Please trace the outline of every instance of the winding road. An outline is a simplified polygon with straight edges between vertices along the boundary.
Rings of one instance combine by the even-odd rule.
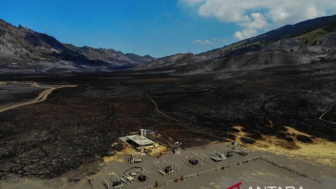
[[[15,104],[0,108],[0,113],[13,109],[23,106],[24,106],[28,105],[42,102],[46,100],[49,94],[50,95],[54,90],[62,88],[77,87],[77,85],[64,85],[60,86],[48,87],[41,86],[36,83],[26,83],[35,87],[42,88],[46,88],[46,90],[45,90],[39,94],[36,98],[30,101],[22,103]]]
[[[331,111],[334,105],[336,105],[336,102],[334,102],[329,108],[327,111],[322,114],[319,118],[319,120],[327,122],[332,124],[336,124],[336,122],[333,122],[323,119],[324,115],[325,115]]]

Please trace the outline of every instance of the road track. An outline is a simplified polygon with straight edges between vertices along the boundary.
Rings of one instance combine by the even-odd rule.
[[[336,124],[336,122],[333,122],[323,119],[324,115],[325,115],[331,111],[334,105],[336,105],[336,102],[334,102],[334,103],[330,105],[329,109],[325,112],[319,117],[319,120],[327,122],[331,124]]]
[[[42,88],[47,88],[42,92],[34,99],[30,101],[22,103],[11,105],[1,108],[0,109],[0,113],[13,109],[24,106],[33,104],[42,102],[46,100],[47,98],[54,90],[62,88],[77,87],[77,85],[66,85],[54,87],[49,87],[41,86],[36,83],[27,83],[25,84],[29,84],[35,87]]]
[[[223,139],[223,137],[219,137],[209,132],[204,131],[200,131],[200,129],[206,130],[210,130],[217,133],[223,133],[227,134],[227,132],[225,132],[218,130],[214,129],[206,128],[199,126],[188,123],[183,122],[172,117],[159,110],[159,108],[157,104],[151,97],[147,92],[147,97],[151,100],[154,105],[156,112],[157,112],[165,117],[178,123],[180,123],[177,125],[179,125],[189,130],[190,130],[195,133],[198,133],[210,136],[214,138],[221,139]],[[199,128],[199,130],[196,129]]]

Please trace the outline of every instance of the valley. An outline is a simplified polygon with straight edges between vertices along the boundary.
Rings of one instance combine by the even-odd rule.
[[[21,25],[15,26],[0,18],[0,188],[17,189],[26,188],[31,189],[106,188],[139,188],[143,189],[156,188],[193,188],[209,189],[226,188],[236,183],[242,183],[246,186],[282,186],[289,183],[298,188],[334,188],[336,159],[336,15],[324,14],[296,23],[286,22],[284,26],[274,29],[275,25],[267,27],[263,24],[275,24],[266,12],[247,14],[243,9],[235,11],[245,18],[234,23],[208,23],[226,26],[224,33],[217,28],[215,32],[202,25],[191,35],[175,33],[165,28],[169,19],[145,19],[144,24],[130,18],[129,11],[112,12],[109,6],[108,13],[98,19],[89,19],[77,26],[77,21],[71,21],[66,34],[60,35],[61,24],[54,24],[53,29],[41,29],[57,35],[59,39]],[[233,43],[228,44],[226,39],[213,36],[213,32],[224,36],[234,36],[242,41],[228,40]],[[195,7],[221,1],[193,1]],[[116,23],[103,24],[112,13],[120,16],[110,17]],[[189,30],[194,20],[187,24],[174,25]],[[80,46],[60,41],[66,39]],[[172,16],[170,12],[161,17]],[[109,47],[121,48],[124,52]],[[159,24],[166,25],[158,30]],[[142,55],[128,52],[133,50]],[[152,57],[159,54],[166,57]],[[118,14],[126,13],[125,18]],[[153,56],[147,55],[149,49]],[[153,179],[146,183],[151,175]],[[76,34],[83,31],[82,36]],[[39,19],[34,23],[41,23]],[[85,30],[89,26],[93,28]]]
[[[334,118],[336,113],[333,104],[336,100],[335,87],[336,65],[332,62],[311,65],[287,66],[266,69],[258,71],[218,72],[212,74],[193,76],[174,76],[159,74],[124,72],[113,74],[76,74],[28,76],[18,76],[2,77],[0,81],[8,83],[36,82],[40,86],[78,86],[54,90],[43,102],[22,106],[0,113],[1,133],[1,146],[5,146],[1,152],[1,178],[19,177],[46,178],[53,178],[61,176],[71,170],[77,170],[85,174],[97,172],[95,165],[80,171],[81,166],[101,161],[103,156],[119,149],[111,146],[119,137],[141,128],[146,128],[154,131],[163,137],[159,140],[168,146],[180,141],[183,149],[215,142],[229,142],[235,139],[244,145],[269,150],[275,147],[289,154],[296,151],[304,155],[305,151],[301,151],[302,145],[309,146],[320,145],[327,142],[333,144],[336,140]],[[335,157],[326,151],[324,163],[336,167]],[[34,98],[30,93],[21,92],[20,98],[12,99],[13,104],[27,94],[27,99]],[[291,132],[292,128],[299,132]],[[36,91],[35,96],[42,92]],[[2,84],[2,91],[6,90]]]

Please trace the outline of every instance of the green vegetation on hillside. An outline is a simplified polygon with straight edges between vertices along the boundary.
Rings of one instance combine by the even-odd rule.
[[[299,36],[297,36],[303,39],[304,39],[304,44],[307,45],[307,44],[311,45],[315,44],[317,39],[329,33],[334,32],[336,31],[336,22],[333,22],[325,26],[312,31]]]
[[[319,28],[319,29],[312,31],[308,33],[304,34],[300,36],[297,37],[304,39],[303,40],[304,45],[311,45],[315,43],[317,39],[330,32],[327,31],[323,28]]]
[[[210,51],[199,54],[202,55],[207,55],[211,57],[219,57],[227,55],[237,50],[241,51],[245,50],[247,51],[252,50],[261,49],[265,47],[269,44],[286,38],[291,38],[302,37],[304,42],[303,42],[302,46],[307,45],[313,45],[316,40],[326,34],[336,31],[336,15],[332,15],[334,16],[323,17],[305,21],[292,25],[287,25],[277,29],[270,31],[258,36],[247,39],[222,47],[223,48],[214,49]]]

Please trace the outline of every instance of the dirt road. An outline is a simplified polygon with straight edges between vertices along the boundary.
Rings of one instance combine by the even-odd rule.
[[[39,94],[36,98],[30,101],[22,103],[15,104],[13,105],[9,105],[5,107],[0,108],[0,113],[5,112],[5,111],[20,107],[45,101],[47,99],[48,95],[50,95],[54,90],[62,88],[77,87],[76,85],[66,85],[54,87],[43,87],[39,85],[36,83],[28,83],[35,87],[44,88],[46,88],[46,90],[45,90]]]
[[[323,119],[324,115],[325,115],[331,111],[334,105],[336,105],[336,102],[334,102],[329,108],[329,109],[320,116],[319,119],[320,120],[333,124],[336,124],[336,122],[333,122]]]
[[[219,137],[211,133],[212,132],[203,131],[201,130],[205,130],[214,131],[218,133],[222,133],[227,134],[226,132],[221,131],[208,128],[203,127],[196,125],[184,122],[183,122],[172,117],[159,110],[159,107],[155,100],[148,94],[146,94],[149,99],[151,100],[154,105],[155,109],[155,111],[167,118],[176,122],[181,126],[195,133],[198,133],[210,136],[214,138],[216,138],[221,140],[224,138],[220,137]]]

